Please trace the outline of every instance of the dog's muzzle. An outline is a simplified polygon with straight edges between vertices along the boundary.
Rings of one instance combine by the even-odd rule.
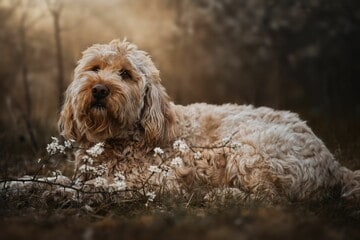
[[[91,106],[93,108],[101,109],[105,108],[105,100],[108,95],[110,94],[109,88],[102,84],[97,84],[93,86],[92,91],[92,95],[94,99],[94,100]]]

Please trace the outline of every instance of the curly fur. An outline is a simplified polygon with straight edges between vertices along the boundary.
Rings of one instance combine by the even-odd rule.
[[[233,188],[245,196],[259,197],[271,200],[308,200],[321,199],[330,195],[333,189],[344,196],[359,196],[360,172],[347,169],[339,164],[320,139],[316,137],[304,121],[300,120],[297,114],[286,111],[278,111],[265,107],[255,108],[251,106],[228,104],[220,106],[200,103],[187,106],[175,105],[169,98],[161,82],[158,71],[148,54],[127,41],[114,40],[108,44],[97,44],[85,50],[75,70],[74,79],[66,91],[66,98],[59,121],[60,133],[66,138],[75,139],[82,147],[87,148],[98,142],[105,142],[105,152],[94,159],[94,167],[105,163],[107,171],[100,174],[111,182],[114,178],[114,173],[121,172],[126,178],[127,187],[140,187],[148,179],[154,186],[164,183],[164,176],[160,174],[152,174],[148,169],[151,165],[162,165],[165,157],[153,157],[153,147],[161,147],[169,158],[175,154],[171,144],[178,139],[183,139],[192,149],[177,154],[184,160],[183,166],[171,167],[171,173],[166,176],[166,187],[171,190],[190,189],[204,184],[216,188]],[[105,108],[91,108],[93,99],[91,89],[96,84],[104,84],[111,93],[105,98]],[[82,164],[86,151],[80,149],[76,154],[77,168]],[[131,78],[123,79],[118,73],[125,68],[130,74]],[[98,174],[93,176],[86,175],[85,180],[90,180]],[[196,151],[201,151],[201,156],[194,156]],[[94,66],[98,67],[99,71],[93,71]]]

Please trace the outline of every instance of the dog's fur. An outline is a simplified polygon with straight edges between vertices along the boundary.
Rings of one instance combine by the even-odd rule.
[[[66,91],[66,97],[59,121],[60,132],[65,138],[76,140],[82,148],[76,152],[77,166],[81,165],[87,149],[98,142],[105,142],[105,151],[94,159],[93,166],[105,164],[107,171],[100,175],[110,181],[114,178],[114,173],[120,172],[125,176],[127,187],[139,187],[150,179],[151,184],[164,184],[164,176],[159,173],[154,174],[148,170],[151,165],[163,166],[166,159],[176,155],[183,159],[183,165],[176,167],[172,166],[166,177],[166,185],[169,190],[187,189],[204,184],[217,188],[232,188],[247,196],[259,197],[271,200],[310,200],[325,198],[334,190],[338,189],[339,196],[359,196],[360,171],[354,172],[342,166],[337,162],[321,140],[317,138],[305,122],[299,119],[298,115],[287,111],[277,111],[266,107],[256,108],[249,106],[229,104],[219,106],[202,103],[185,106],[176,105],[171,102],[160,81],[159,72],[146,52],[138,50],[136,46],[126,41],[115,40],[107,44],[96,44],[85,50],[75,70],[74,79]],[[91,90],[95,84],[101,84],[107,87],[110,92],[101,108],[93,107],[94,99]],[[176,152],[171,145],[178,139],[184,140],[191,148],[186,151]],[[153,157],[155,147],[161,147],[166,153],[160,157]],[[120,76],[119,71],[127,70],[129,74],[125,77]],[[92,179],[88,175],[86,180]]]

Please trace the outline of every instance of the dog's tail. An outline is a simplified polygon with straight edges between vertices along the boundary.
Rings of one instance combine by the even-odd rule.
[[[351,200],[355,200],[360,202],[360,170],[353,171],[345,167],[341,167],[340,171],[341,173],[341,178],[342,186],[341,197],[345,199]]]

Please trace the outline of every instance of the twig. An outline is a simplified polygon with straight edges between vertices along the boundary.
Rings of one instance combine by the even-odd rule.
[[[235,135],[240,131],[238,130],[234,132],[230,135],[229,139],[220,145],[216,146],[217,145],[207,146],[191,146],[191,148],[208,149],[214,149],[223,148],[227,146],[232,140],[232,139],[234,136]],[[193,149],[190,150],[194,151]]]
[[[143,182],[141,187],[140,187],[143,191],[143,195],[146,196],[145,188],[151,178],[155,173],[156,172],[152,172],[145,181],[146,182]],[[177,154],[173,154],[171,155],[166,158],[163,158],[160,154],[159,156],[161,160],[161,163],[157,166],[160,167],[167,161],[176,155]]]
[[[193,192],[190,197],[188,201],[185,206],[185,208],[189,208],[187,207],[189,206],[192,199],[194,195],[194,192]]]
[[[6,179],[2,179],[0,180],[0,184],[4,183],[4,188],[6,188],[6,183],[11,182],[23,182],[21,183],[29,182],[43,184],[53,186],[57,186],[66,189],[70,189],[75,191],[79,193],[86,194],[106,194],[111,193],[113,194],[127,192],[137,192],[137,190],[129,189],[120,190],[112,191],[87,191],[82,189],[86,186],[91,186],[85,184],[80,187],[82,188],[78,188],[74,186],[67,185],[60,183],[53,182],[45,180],[33,179],[16,179],[8,178]]]

